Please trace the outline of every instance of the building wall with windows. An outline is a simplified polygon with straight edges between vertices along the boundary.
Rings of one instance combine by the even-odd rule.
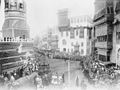
[[[24,0],[4,0],[5,5],[4,6],[5,19],[4,22],[2,29],[3,35],[3,37],[14,38],[19,37],[23,39],[27,39],[30,38],[30,31],[29,27],[27,23],[26,16],[26,4]]]
[[[72,17],[70,17],[68,18],[70,22],[68,23],[70,24],[68,28],[63,30],[60,30],[59,41],[59,42],[58,46],[61,52],[65,52],[70,53],[79,52],[79,54],[83,56],[86,55],[90,55],[91,53],[91,25],[92,19],[88,16],[84,15],[86,16]]]
[[[114,26],[113,39],[113,49],[111,55],[111,61],[117,63],[119,66],[120,64],[120,51],[119,53],[120,45],[120,0],[115,0],[114,3],[114,24],[113,22]]]
[[[94,21],[93,19],[94,23],[94,31],[96,40],[95,45],[97,58],[101,61],[106,62],[108,62],[114,60],[110,58],[112,58],[112,54],[114,50],[114,42],[115,44],[114,39],[115,38],[114,31],[114,24],[113,26],[114,18],[114,1],[112,0],[101,0],[101,2],[100,4],[100,0],[96,0],[95,5],[95,10]],[[104,7],[101,7],[102,6]]]

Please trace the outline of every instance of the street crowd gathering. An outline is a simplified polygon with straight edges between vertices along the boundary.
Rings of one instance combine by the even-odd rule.
[[[1,87],[5,87],[5,88],[9,89],[14,85],[12,84],[16,84],[14,82],[20,79],[21,78],[22,78],[31,74],[34,72],[34,68],[35,68],[32,64],[28,64],[27,66],[23,66],[19,68],[18,69],[11,72],[6,73],[8,72],[3,72],[0,78],[0,85]],[[29,66],[31,65],[32,67]]]
[[[116,72],[116,70],[120,70],[120,68],[119,66],[114,64],[115,63],[110,63],[105,65],[101,62],[97,60],[93,60],[92,56],[80,57],[82,56],[76,55],[71,55],[59,53],[47,53],[49,58],[56,59],[66,60],[70,60],[79,61],[80,70],[82,71],[84,75],[88,80],[89,83],[95,86],[99,86],[99,85],[103,86],[108,85],[115,85],[119,83],[120,81],[120,76],[119,72]],[[31,75],[35,72],[36,74],[32,76],[33,80],[33,83],[36,88],[36,90],[39,88],[43,88],[45,86],[50,86],[48,85],[52,84],[56,85],[59,84],[59,85],[64,83],[64,75],[60,76],[56,73],[51,73],[49,65],[50,64],[46,65],[45,66],[45,62],[42,66],[41,63],[31,61],[30,59],[29,62],[25,65],[12,72],[9,73],[5,72],[0,76],[0,83],[1,87],[7,87],[7,90],[16,90],[18,89],[13,89],[13,86],[17,85],[15,82],[21,78],[26,77]],[[19,82],[18,84],[19,87]],[[78,84],[77,86],[79,86]],[[83,86],[85,86],[84,84]]]
[[[109,62],[104,62],[100,61],[96,58],[95,58],[92,56],[82,56],[74,54],[70,55],[72,54],[60,53],[55,53],[57,54],[53,56],[53,58],[62,59],[66,60],[64,61],[68,60],[79,61],[80,63],[79,62],[80,70],[84,71],[83,72],[84,76],[86,76],[86,79],[87,77],[89,83],[95,86],[105,86],[114,85],[112,86],[119,84],[120,82],[120,66],[116,65],[115,63]]]
[[[23,65],[23,66],[13,71],[9,72],[3,72],[0,77],[0,89],[1,90],[1,88],[4,88],[4,90],[16,90],[21,86],[23,86],[21,85],[25,83],[21,83],[23,82],[19,80],[22,78],[24,78],[21,80],[29,79],[27,80],[33,79],[31,80],[33,85],[36,89],[34,90],[37,90],[39,88],[44,88],[42,87],[47,86],[51,84],[52,83],[54,83],[59,80],[57,79],[58,77],[58,74],[56,73],[54,74],[50,72],[50,69],[49,64],[45,65],[45,63],[41,64],[40,62],[37,62],[32,59],[29,57],[30,58],[26,58],[28,59],[28,63]],[[54,78],[54,77],[52,76],[57,76],[57,77]],[[60,80],[61,82],[59,84],[62,82],[62,79]],[[54,79],[53,81],[52,78],[53,77]]]

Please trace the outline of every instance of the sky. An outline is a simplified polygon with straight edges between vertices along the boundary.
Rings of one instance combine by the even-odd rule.
[[[31,37],[35,37],[36,35],[41,36],[43,36],[45,33],[47,29],[47,28],[57,26],[57,16],[58,10],[65,9],[63,8],[68,8],[73,16],[78,16],[82,14],[83,14],[87,15],[85,14],[93,15],[94,13],[94,0],[25,0],[27,5],[27,20],[28,24],[30,27]],[[0,29],[1,31],[4,20],[4,12],[3,7],[4,7],[3,3],[4,5],[3,1],[0,9]]]

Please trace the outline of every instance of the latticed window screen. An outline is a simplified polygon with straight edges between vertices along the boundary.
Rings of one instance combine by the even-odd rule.
[[[70,38],[75,38],[74,30],[71,30],[70,33]]]
[[[84,38],[84,28],[82,27],[81,26],[80,31],[79,38]]]

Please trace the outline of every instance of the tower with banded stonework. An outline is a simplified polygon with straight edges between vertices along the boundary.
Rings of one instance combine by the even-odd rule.
[[[16,38],[18,37],[22,39],[28,39],[29,37],[29,32],[30,34],[28,23],[27,25],[26,16],[26,4],[24,0],[4,0],[5,5],[4,6],[5,19],[2,29],[3,37],[6,38]]]

